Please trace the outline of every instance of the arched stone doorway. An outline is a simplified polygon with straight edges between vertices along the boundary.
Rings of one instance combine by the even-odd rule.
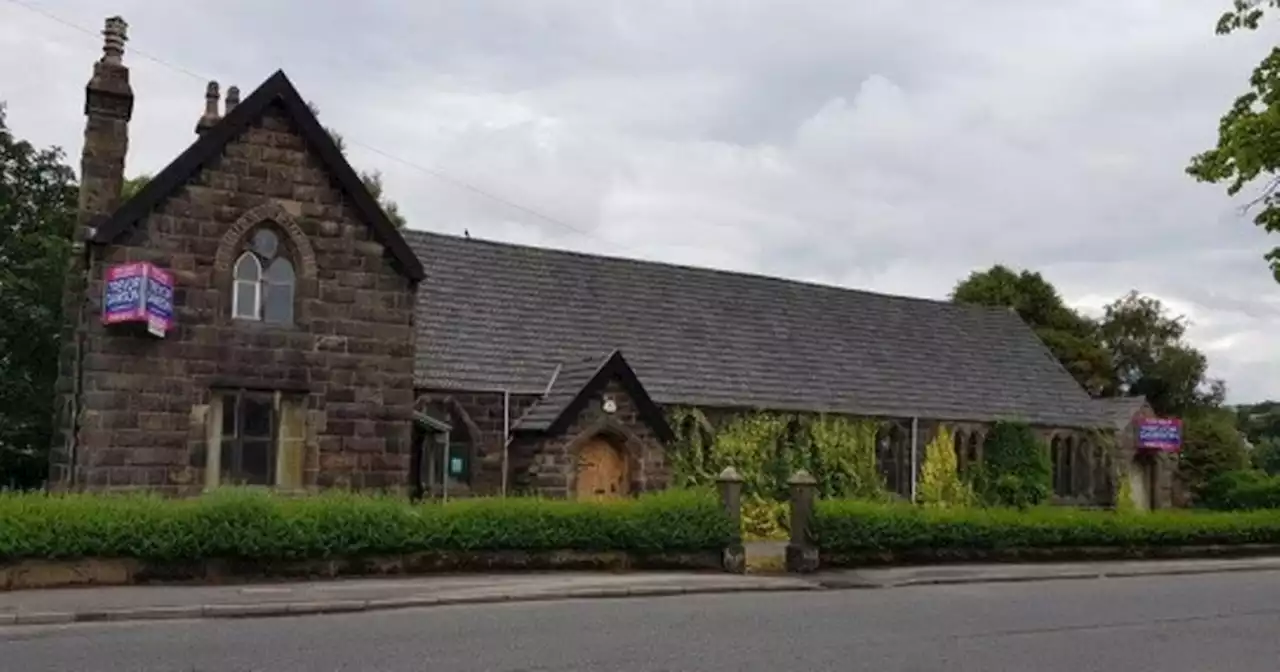
[[[575,478],[577,500],[604,500],[624,497],[629,494],[629,479],[627,458],[624,452],[605,436],[598,434],[582,443],[578,449]]]

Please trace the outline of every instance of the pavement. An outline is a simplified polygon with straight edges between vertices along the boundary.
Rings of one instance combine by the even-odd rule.
[[[864,588],[897,588],[926,585],[966,584],[1280,571],[1280,558],[1250,558],[1246,559],[1143,561],[1045,564],[984,564],[880,568],[828,571],[810,575],[762,574],[735,575],[713,572],[652,572],[614,573],[564,572],[444,575],[217,586],[165,585],[35,590],[0,592],[0,628],[27,625],[117,621],[268,617],[375,611],[467,604],[582,599],[653,597],[712,593],[791,592]]]
[[[628,671],[769,672],[777,670],[852,672],[943,670],[950,672],[1110,672],[1120,670],[1276,672],[1280,648],[1280,572],[1261,571],[1080,581],[913,586],[882,590],[830,590],[644,598],[491,603],[288,618],[68,624],[0,628],[0,669],[51,672],[239,671],[306,672],[371,671],[527,672]]]
[[[968,564],[872,568],[826,571],[813,574],[810,578],[823,588],[887,588],[907,586],[1112,578],[1269,571],[1280,570],[1280,557],[1173,560],[1148,560],[1060,563],[1000,564]]]
[[[429,607],[445,605],[559,599],[682,595],[701,593],[815,590],[820,587],[807,580],[785,576],[746,576],[712,572],[589,573],[583,572],[549,572],[545,573],[445,575],[268,584],[206,586],[166,585],[55,589],[0,592],[0,626],[78,622],[284,616]]]

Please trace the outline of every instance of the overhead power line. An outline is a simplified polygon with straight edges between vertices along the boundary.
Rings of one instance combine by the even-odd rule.
[[[356,140],[349,139],[344,132],[344,138],[348,143],[421,172],[453,186],[480,196],[506,207],[585,236],[604,241],[589,230],[574,225],[489,191],[481,187],[450,175],[439,169],[425,166]],[[97,40],[100,36],[100,32],[61,17],[25,0],[6,0],[13,4],[69,28],[85,34]],[[128,52],[203,83],[217,79],[202,75],[181,65],[151,53],[129,46]]]

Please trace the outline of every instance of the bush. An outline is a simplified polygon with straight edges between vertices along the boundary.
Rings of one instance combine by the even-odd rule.
[[[744,477],[744,495],[784,501],[789,495],[788,478],[802,468],[818,479],[821,496],[882,500],[888,498],[876,461],[876,440],[883,423],[834,415],[815,415],[759,411],[734,414],[715,427],[699,409],[677,406],[668,410],[668,421],[677,434],[677,441],[668,452],[675,482],[683,486],[710,486],[725,467],[732,466]]]
[[[789,536],[790,503],[754,496],[746,496],[742,503],[742,532],[744,539],[751,541],[760,540],[782,540]]]
[[[305,560],[430,551],[570,550],[656,553],[718,549],[728,543],[733,530],[717,499],[707,492],[669,491],[616,502],[594,503],[515,498],[458,500],[444,504],[412,505],[399,498],[334,493],[292,499],[251,491],[223,491],[195,499],[167,500],[155,496],[0,494],[0,561],[31,558],[127,557],[153,561],[184,562],[210,558],[271,561]]]
[[[958,470],[954,435],[947,427],[941,426],[933,439],[925,448],[925,455],[922,466],[918,495],[918,500],[922,505],[942,507],[955,506],[968,506],[973,504],[974,496],[971,488],[968,483],[961,479]]]
[[[1280,438],[1269,436],[1262,438],[1252,451],[1251,462],[1253,467],[1273,476],[1280,475]]]
[[[1220,474],[1208,482],[1201,490],[1199,505],[1205,508],[1226,511],[1266,509],[1280,509],[1280,477],[1268,475],[1264,472],[1255,470],[1240,470]]]
[[[891,556],[898,559],[999,556],[1001,552],[1110,548],[1128,552],[1182,546],[1257,544],[1280,544],[1280,512],[1223,513],[1164,511],[1133,514],[1051,507],[1028,510],[1002,509],[933,509],[901,505],[888,505],[845,500],[819,501],[812,530],[822,552],[869,558]]]
[[[982,464],[974,468],[974,486],[980,501],[987,506],[1031,507],[1047,501],[1052,491],[1052,468],[1047,447],[1026,423],[1003,421],[994,424],[984,443]]]
[[[1235,426],[1234,415],[1225,409],[1202,409],[1190,413],[1184,420],[1184,436],[1178,462],[1178,477],[1198,502],[1205,494],[1204,490],[1213,479],[1222,474],[1245,469],[1248,465],[1249,457],[1242,438]]]

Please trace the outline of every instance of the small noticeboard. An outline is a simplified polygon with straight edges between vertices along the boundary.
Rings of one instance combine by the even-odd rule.
[[[1176,418],[1149,418],[1140,421],[1138,428],[1138,438],[1137,445],[1139,449],[1150,451],[1173,452],[1180,450],[1181,444],[1181,420]]]
[[[146,261],[112,266],[107,269],[105,278],[102,323],[108,325],[131,323],[146,324],[148,333],[162,338],[173,325],[174,313],[174,282],[172,274]]]

